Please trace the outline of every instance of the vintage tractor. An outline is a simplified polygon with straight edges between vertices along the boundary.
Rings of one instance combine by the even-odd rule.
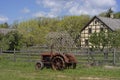
[[[50,52],[42,53],[41,56],[41,60],[37,62],[36,63],[35,65],[36,69],[43,69],[44,67],[48,68],[52,68],[54,70],[62,70],[67,68],[71,68],[75,69],[76,67],[77,61],[74,55],[69,53],[64,53],[62,52],[66,49],[67,51],[64,52],[68,52],[70,48],[72,48],[74,46],[74,42],[71,36],[66,32],[52,32],[50,33],[46,36],[47,42],[49,46],[51,49],[51,51]],[[57,50],[55,51],[52,50]]]
[[[62,70],[67,68],[71,68],[75,69],[76,67],[77,61],[74,55],[69,53],[64,54],[66,53],[59,53],[49,52],[45,52],[47,53],[42,53],[41,56],[41,60],[36,62],[35,67],[37,69],[43,69],[44,67],[48,68],[52,68],[54,70]]]

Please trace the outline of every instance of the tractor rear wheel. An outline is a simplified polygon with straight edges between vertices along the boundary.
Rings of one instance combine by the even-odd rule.
[[[65,63],[62,57],[58,56],[57,56],[53,58],[52,61],[52,69],[55,70],[63,70],[65,67]]]
[[[36,62],[35,67],[36,70],[40,70],[43,69],[44,66],[42,62],[41,61],[37,61],[39,62]]]

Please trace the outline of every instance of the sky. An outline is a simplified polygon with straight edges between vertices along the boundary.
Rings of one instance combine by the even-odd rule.
[[[2,23],[6,22],[10,24],[14,23],[16,21],[20,21],[27,20],[32,18],[41,17],[49,17],[54,18],[54,17],[70,15],[76,15],[87,14],[93,16],[105,11],[106,11],[110,8],[112,8],[114,12],[116,12],[120,11],[120,0],[0,0],[0,23]]]

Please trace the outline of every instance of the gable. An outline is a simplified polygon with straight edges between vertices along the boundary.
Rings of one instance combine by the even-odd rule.
[[[100,18],[96,16],[94,16],[85,26],[81,29],[81,33],[84,29],[85,31],[85,27],[86,29],[89,25],[93,25],[97,23],[94,23],[97,21],[99,23],[103,25],[105,26],[103,27],[105,27],[111,30],[111,31],[115,31],[105,23],[107,23],[108,22],[103,22],[106,20],[102,21],[102,18]]]

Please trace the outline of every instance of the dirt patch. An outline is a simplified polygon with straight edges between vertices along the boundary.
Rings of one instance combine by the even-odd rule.
[[[109,66],[108,65],[104,66],[104,68],[109,69],[120,69],[120,67],[113,66]]]
[[[93,77],[74,77],[62,75],[58,75],[55,77],[59,78],[63,78],[68,79],[72,80],[70,79],[77,80],[114,80],[109,78],[105,78]]]
[[[62,75],[57,75],[57,77],[62,78],[66,78],[68,76]]]
[[[110,80],[112,79],[104,78],[92,77],[80,77],[79,80]]]

